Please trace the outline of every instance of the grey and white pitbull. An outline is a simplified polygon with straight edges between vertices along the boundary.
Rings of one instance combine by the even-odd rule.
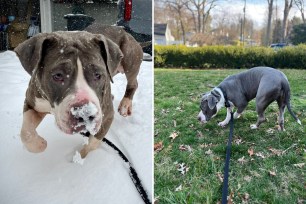
[[[39,34],[29,39],[18,46],[15,50],[24,68],[31,76],[24,104],[23,122],[21,130],[21,139],[28,151],[36,153],[44,151],[47,146],[47,142],[37,133],[36,129],[47,113],[51,113],[55,115],[56,123],[59,128],[64,132],[68,134],[80,133],[89,136],[89,143],[83,147],[80,153],[83,158],[91,151],[97,148],[108,131],[113,120],[114,116],[110,82],[115,74],[119,72],[123,72],[128,73],[127,76],[128,83],[126,93],[121,102],[118,109],[121,115],[125,116],[132,114],[132,99],[137,87],[137,77],[142,59],[142,50],[138,43],[122,30],[118,34],[113,30],[113,36],[120,40],[119,44],[100,34],[94,34],[84,31],[78,31],[68,32],[63,31]],[[128,67],[121,62],[130,61]],[[130,53],[123,56],[126,52]]]
[[[225,104],[225,96],[229,102],[230,106],[227,110],[227,115],[224,121],[218,123],[218,125],[223,127],[229,123],[231,112],[235,106],[237,110],[234,114],[234,118],[239,118],[242,113],[248,104],[249,101],[256,98],[256,110],[258,114],[258,118],[257,123],[250,125],[251,129],[255,129],[259,127],[261,123],[265,121],[264,111],[273,101],[277,101],[279,108],[279,115],[278,120],[279,126],[279,130],[284,130],[284,115],[285,107],[287,106],[289,112],[296,121],[301,125],[300,121],[291,110],[290,101],[290,88],[288,80],[284,73],[275,69],[267,67],[256,67],[249,70],[228,77],[210,92],[203,94],[200,106],[201,110],[198,116],[198,120],[205,123],[217,114],[217,113]]]

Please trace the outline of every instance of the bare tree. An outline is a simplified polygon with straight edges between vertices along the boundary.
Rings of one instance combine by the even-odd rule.
[[[183,21],[183,11],[185,7],[186,4],[184,0],[167,0],[164,2],[166,2],[170,9],[174,10],[177,13],[178,17],[179,24],[182,32],[183,43],[186,44],[186,34],[185,27]]]
[[[205,31],[205,27],[209,18],[210,13],[212,9],[216,6],[216,3],[220,0],[185,0],[187,9],[191,12],[193,20],[195,27],[195,31],[198,33],[204,33]]]
[[[282,41],[285,42],[287,35],[288,19],[289,13],[293,5],[293,0],[285,0],[284,14],[282,26]]]
[[[297,7],[301,13],[302,19],[304,24],[305,23],[306,23],[304,12],[305,12],[304,7],[304,0],[294,0],[295,3]]]
[[[265,45],[269,45],[271,43],[270,41],[271,37],[272,23],[273,5],[273,0],[267,0],[268,4],[268,16],[267,29],[265,39]]]

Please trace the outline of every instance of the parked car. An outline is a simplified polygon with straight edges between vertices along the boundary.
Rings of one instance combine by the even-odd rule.
[[[116,23],[117,26],[123,26],[125,30],[129,33],[142,45],[147,45],[143,49],[143,51],[152,55],[152,0],[118,0],[118,19]]]
[[[285,47],[286,46],[288,45],[285,43],[275,43],[273,44],[272,44],[269,46],[275,50],[277,50]]]

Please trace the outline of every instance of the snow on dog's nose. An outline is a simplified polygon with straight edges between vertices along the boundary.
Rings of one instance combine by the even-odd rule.
[[[85,102],[87,103],[75,104],[73,105],[70,110],[71,115],[70,120],[74,131],[72,132],[79,133],[84,133],[88,132],[92,135],[96,134],[98,130],[97,123],[98,125],[100,119],[96,105],[91,102]]]

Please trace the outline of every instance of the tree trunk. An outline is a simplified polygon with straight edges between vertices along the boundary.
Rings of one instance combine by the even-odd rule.
[[[271,27],[272,21],[273,5],[273,0],[268,0],[268,21],[266,34],[265,41],[265,45],[267,46],[271,44],[271,40],[270,42],[271,36]]]
[[[291,9],[293,4],[293,0],[290,0],[290,3],[289,0],[285,0],[284,15],[282,27],[282,42],[285,42],[286,40],[287,34],[288,22],[288,18],[290,10]]]

